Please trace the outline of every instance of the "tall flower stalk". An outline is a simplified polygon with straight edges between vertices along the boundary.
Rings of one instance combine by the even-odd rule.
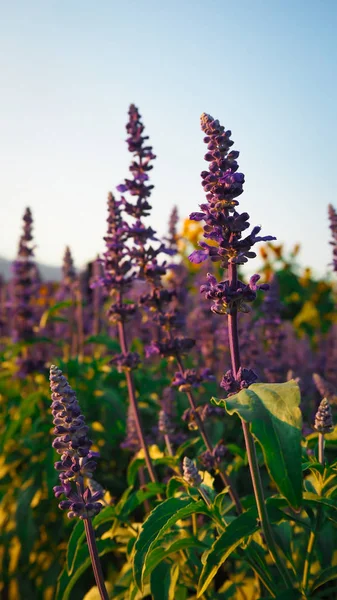
[[[60,369],[53,365],[50,368],[50,386],[51,390],[53,422],[55,426],[53,433],[56,437],[52,445],[61,456],[61,460],[55,463],[55,468],[59,473],[60,485],[54,487],[55,497],[66,496],[58,505],[63,510],[68,510],[68,518],[79,518],[83,520],[91,561],[96,582],[102,600],[108,600],[109,596],[106,589],[96,543],[94,530],[92,524],[92,518],[100,512],[102,505],[99,501],[102,497],[102,491],[92,492],[89,486],[85,486],[85,478],[91,479],[96,465],[95,459],[99,454],[91,450],[92,442],[88,436],[89,429],[86,424],[75,394]]]
[[[197,386],[208,379],[210,374],[206,368],[203,373],[198,375],[194,370],[186,370],[183,361],[183,357],[194,345],[194,340],[181,335],[184,318],[177,308],[171,309],[167,307],[177,295],[176,290],[164,288],[162,278],[166,275],[168,267],[167,262],[159,262],[159,255],[164,254],[171,256],[175,254],[177,249],[174,243],[176,236],[177,212],[173,211],[170,221],[168,245],[159,242],[155,231],[144,223],[144,218],[148,216],[151,209],[148,199],[153,186],[148,184],[148,172],[152,167],[149,162],[154,158],[151,146],[143,145],[148,136],[142,136],[143,128],[138,110],[135,106],[131,105],[129,113],[130,118],[127,129],[130,136],[127,141],[134,158],[130,170],[133,175],[133,180],[126,179],[124,183],[116,188],[123,193],[127,192],[132,196],[137,198],[135,202],[122,198],[125,210],[134,220],[128,228],[128,235],[133,243],[130,252],[131,259],[136,268],[136,277],[145,281],[148,285],[149,291],[140,298],[140,302],[149,312],[154,328],[157,333],[156,337],[146,349],[146,356],[159,355],[166,358],[173,357],[179,370],[175,377],[179,379],[179,386],[186,393],[190,406],[192,417],[197,425],[209,455],[213,457],[214,449],[208,436],[192,391],[192,386]],[[229,486],[229,494],[238,511],[242,511],[239,499],[226,473],[219,470],[220,476],[225,486]]]
[[[225,374],[222,384],[228,393],[234,393],[256,381],[257,377],[252,370],[244,369],[241,365],[238,329],[238,312],[250,312],[249,304],[255,300],[257,291],[269,289],[266,284],[258,285],[259,275],[253,275],[247,285],[238,278],[238,267],[257,255],[251,249],[258,241],[269,241],[276,238],[269,236],[259,236],[261,226],[254,227],[246,237],[242,237],[243,232],[250,227],[248,213],[239,213],[236,209],[239,203],[237,199],[243,192],[244,175],[238,172],[239,166],[237,162],[239,152],[230,150],[233,144],[230,131],[228,131],[209,115],[204,113],[201,117],[201,128],[205,135],[204,140],[208,149],[204,159],[209,163],[209,169],[201,173],[203,187],[206,194],[207,203],[200,205],[201,211],[190,214],[190,220],[205,221],[204,230],[205,241],[200,242],[201,249],[193,252],[190,256],[190,260],[195,263],[200,263],[209,258],[213,262],[219,262],[222,269],[227,270],[227,279],[219,281],[209,273],[207,277],[208,281],[200,289],[212,303],[211,310],[220,315],[227,315],[229,343],[231,360],[231,370]],[[279,555],[267,513],[254,442],[248,423],[242,420],[242,424],[250,470],[260,523],[270,553],[286,585],[292,585],[291,578]]]
[[[99,283],[103,284],[109,295],[111,302],[108,312],[109,322],[117,328],[121,352],[113,357],[112,362],[118,369],[125,374],[130,404],[129,411],[133,411],[132,421],[135,427],[140,445],[143,451],[147,468],[152,481],[157,482],[156,474],[150,456],[145,438],[136,396],[133,373],[140,363],[140,358],[138,354],[129,350],[125,327],[126,321],[135,314],[137,307],[135,303],[126,303],[125,294],[134,280],[134,275],[131,270],[132,265],[130,260],[129,249],[126,244],[128,237],[128,225],[122,220],[121,209],[121,201],[117,201],[111,192],[108,197],[108,230],[105,239],[107,249],[103,256],[104,276]]]

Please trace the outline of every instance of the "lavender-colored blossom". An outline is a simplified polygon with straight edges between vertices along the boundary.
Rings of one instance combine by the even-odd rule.
[[[136,426],[136,422],[134,412],[131,405],[129,403],[128,407],[127,416],[126,437],[120,445],[122,449],[125,449],[135,453],[139,451],[140,447],[139,439]]]
[[[53,422],[55,426],[53,432],[56,437],[52,445],[61,456],[61,460],[55,463],[55,468],[59,473],[60,485],[53,487],[56,498],[63,495],[67,498],[59,503],[59,508],[68,510],[68,518],[78,517],[82,519],[88,519],[98,514],[102,507],[99,501],[102,497],[102,490],[92,493],[89,487],[85,488],[83,478],[87,477],[91,479],[96,466],[95,460],[99,453],[91,451],[92,442],[88,436],[89,427],[87,427],[75,394],[60,369],[53,365],[50,369],[50,386],[51,390]]]
[[[332,263],[334,272],[335,271],[337,271],[337,213],[334,207],[330,204],[329,203],[328,210],[328,214],[330,222],[330,228],[332,235],[333,240],[329,243],[333,246],[333,263]]]
[[[330,383],[331,382],[326,381],[323,377],[316,373],[314,373],[312,377],[316,388],[322,398],[326,398],[330,403],[336,403],[337,399],[337,392],[335,386]]]
[[[179,219],[177,206],[174,206],[171,212],[169,219],[168,233],[165,239],[169,247],[170,248],[175,252],[177,252],[177,242],[178,238],[177,233],[177,226]]]
[[[166,435],[173,433],[174,431],[174,427],[172,423],[171,418],[169,414],[163,410],[160,410],[158,420],[158,429],[161,434]]]
[[[212,453],[208,450],[201,454],[199,458],[201,462],[207,471],[211,471],[217,468],[220,463],[223,459],[228,449],[220,442],[213,448]]]
[[[235,151],[229,151],[234,142],[230,139],[231,131],[225,131],[223,126],[209,115],[204,113],[201,117],[201,128],[206,134],[204,140],[208,148],[205,158],[209,163],[209,170],[201,173],[203,187],[206,194],[207,204],[200,205],[201,212],[195,212],[190,215],[190,220],[205,221],[204,230],[204,238],[212,241],[212,246],[202,241],[200,245],[202,249],[194,251],[189,257],[192,262],[201,263],[208,257],[213,261],[221,261],[221,267],[226,268],[230,262],[237,264],[244,264],[248,259],[257,256],[250,250],[257,242],[273,240],[273,236],[258,236],[261,226],[254,227],[251,233],[243,239],[242,234],[249,226],[249,215],[245,213],[240,214],[234,209],[238,204],[237,197],[243,193],[244,174],[237,172],[238,166],[237,160],[239,153]]]
[[[195,487],[199,487],[202,483],[202,479],[195,464],[192,460],[187,457],[184,457],[183,464],[183,477],[187,483],[191,486]]]
[[[285,380],[286,374],[289,369],[289,361],[284,350],[285,331],[282,323],[281,314],[282,305],[280,301],[279,285],[276,276],[273,276],[269,285],[269,289],[265,295],[261,308],[262,316],[258,323],[261,328],[263,337],[263,357],[260,366],[264,373],[265,379],[272,383],[279,383]]]
[[[27,208],[23,217],[23,232],[19,244],[17,259],[13,262],[12,267],[13,276],[11,284],[12,332],[12,338],[14,342],[25,341],[32,341],[34,337],[35,313],[32,302],[37,286],[37,275],[36,266],[34,260],[34,250],[32,230],[33,221],[31,210]]]
[[[204,382],[210,381],[214,381],[215,377],[208,368],[204,368],[198,373],[196,369],[186,369],[182,374],[180,371],[176,372],[173,380],[171,385],[178,387],[179,391],[183,392],[190,391],[192,387],[195,388],[200,386]]]
[[[258,378],[256,374],[252,369],[248,369],[240,367],[235,377],[234,377],[232,370],[228,370],[224,375],[219,385],[226,391],[228,396],[234,394],[256,382]]]
[[[212,312],[219,314],[229,314],[235,305],[240,312],[250,312],[249,303],[252,303],[256,298],[256,291],[259,289],[264,290],[268,290],[269,286],[266,284],[257,285],[257,281],[261,278],[258,274],[251,277],[248,286],[239,280],[234,290],[230,285],[228,281],[224,281],[218,282],[215,276],[209,273],[207,275],[207,283],[201,286],[200,291],[205,294],[205,298],[213,301],[211,308]]]
[[[323,398],[316,413],[314,426],[316,430],[320,433],[325,434],[329,433],[334,430],[333,424],[332,413],[330,404],[327,398]]]

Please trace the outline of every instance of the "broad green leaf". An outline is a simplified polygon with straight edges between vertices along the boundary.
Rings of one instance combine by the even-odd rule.
[[[135,551],[133,559],[133,569],[135,581],[139,589],[142,589],[143,581],[143,574],[147,565],[147,558],[155,541],[173,525],[180,519],[184,519],[196,512],[202,512],[207,510],[203,501],[196,502],[188,498],[184,499],[176,498],[169,498],[156,507],[150,514],[140,530],[139,536],[135,545]]]
[[[67,549],[66,559],[66,563],[68,575],[72,574],[76,558],[77,553],[82,543],[85,538],[85,533],[83,521],[79,519],[76,524],[72,531],[68,544]]]
[[[53,306],[44,311],[40,320],[39,328],[41,329],[45,328],[47,324],[50,317],[59,310],[61,310],[64,308],[68,308],[73,305],[71,301],[63,301],[61,302],[55,303]]]
[[[145,466],[146,468],[145,458],[134,458],[129,465],[127,473],[127,481],[129,486],[135,486],[137,474],[140,467]],[[161,458],[152,459],[153,466],[160,465],[165,465],[169,466],[173,468],[177,465],[177,461],[174,457],[170,456],[166,456]]]
[[[148,489],[139,490],[130,495],[126,501],[122,509],[119,514],[120,519],[125,519],[140,505],[146,500],[164,492],[165,490],[165,485],[158,483],[152,484],[152,482],[147,485]]]
[[[153,600],[176,600],[176,587],[179,575],[179,564],[170,564],[163,562],[156,567],[151,576],[151,593]]]
[[[65,566],[58,580],[58,584],[56,592],[55,600],[69,600],[70,593],[78,580],[81,576],[91,565],[91,560],[89,554],[88,546],[82,546],[77,553],[75,564],[73,570],[73,575],[69,578],[67,570],[67,566]],[[106,540],[99,540],[96,542],[99,556],[102,556],[116,549],[117,543],[107,538]]]
[[[203,566],[198,585],[198,589],[197,598],[200,598],[211,582],[220,567],[227,559],[234,550],[249,536],[258,530],[257,513],[256,509],[251,509],[240,515],[228,525],[226,529],[214,543],[210,549],[206,552],[202,558]]]
[[[169,596],[169,592],[171,580],[170,573],[171,569],[171,565],[166,562],[161,562],[153,571],[151,575],[151,580],[150,584],[151,590],[151,596],[153,600],[168,600]]]
[[[324,570],[315,578],[313,582],[311,591],[314,591],[326,583],[335,579],[337,579],[337,566],[332,566]]]
[[[300,399],[300,393],[298,384],[292,380],[285,383],[277,384],[260,383],[255,384],[226,399],[211,399],[214,404],[225,408],[229,414],[237,413],[241,419],[250,424],[250,430],[262,447],[266,465],[271,476],[280,491],[285,497],[291,506],[297,509],[301,506],[302,496],[302,484],[301,433],[302,421],[299,407]]]
[[[159,563],[169,556],[181,550],[190,548],[203,550],[207,549],[207,545],[195,538],[189,537],[176,540],[169,546],[165,548],[160,544],[154,548],[148,554],[144,571],[143,578],[144,579],[151,574],[152,570],[156,568]]]
[[[105,506],[100,512],[92,521],[94,529],[96,529],[101,525],[107,522],[112,521],[115,519],[116,515],[116,510],[115,506]]]

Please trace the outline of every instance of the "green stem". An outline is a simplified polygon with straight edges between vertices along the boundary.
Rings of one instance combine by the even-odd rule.
[[[317,512],[314,528],[310,533],[307,548],[303,571],[302,584],[303,591],[306,593],[307,591],[311,565],[314,548],[316,540],[317,532],[319,528],[321,520],[321,512],[320,507]],[[324,465],[324,434],[319,433],[318,440],[318,459],[320,464]]]
[[[307,590],[311,564],[313,551],[315,543],[316,537],[317,526],[318,514],[317,516],[314,530],[310,532],[308,543],[304,565],[302,581],[302,587],[304,592],[308,591]]]
[[[242,420],[242,425],[251,477],[262,531],[266,541],[267,548],[287,587],[293,588],[293,583],[288,570],[279,556],[277,547],[269,520],[264,497],[263,489],[256,453],[255,444],[247,423]],[[235,378],[241,366],[240,351],[238,328],[238,313],[237,306],[233,304],[228,315],[228,332],[232,369],[233,375]],[[231,261],[228,266],[228,279],[230,288],[235,291],[238,283],[237,265]]]
[[[186,395],[189,401],[189,403],[193,411],[194,418],[198,427],[200,433],[206,447],[208,451],[212,454],[213,450],[213,446],[208,436],[202,420],[197,409],[197,406],[193,395],[191,391],[185,391]],[[224,487],[228,487],[228,493],[235,507],[238,514],[242,514],[242,506],[238,495],[229,477],[226,472],[221,471],[218,467],[218,472],[221,479],[224,485]],[[184,377],[184,366],[181,357],[177,355],[176,360],[180,372]]]
[[[109,600],[109,596],[107,591],[105,585],[103,574],[99,557],[96,543],[94,530],[92,524],[91,519],[84,519],[84,526],[88,544],[89,551],[96,583],[102,600]]]
[[[277,547],[269,520],[264,497],[262,483],[259,470],[254,441],[250,432],[248,424],[242,420],[242,426],[247,450],[247,454],[251,477],[262,531],[264,535],[267,547],[272,558],[282,577],[284,582],[288,587],[293,588],[293,583],[289,573],[279,556]]]
[[[319,433],[318,440],[318,459],[320,464],[324,465],[324,450],[325,442],[324,435],[323,433]]]

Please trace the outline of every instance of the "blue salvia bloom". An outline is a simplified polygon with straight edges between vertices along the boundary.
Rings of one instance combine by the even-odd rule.
[[[263,363],[261,367],[264,371],[266,380],[272,383],[284,381],[289,367],[283,346],[283,342],[285,338],[285,332],[282,324],[281,313],[282,306],[280,301],[279,292],[279,285],[276,277],[273,276],[261,307],[262,317],[258,322],[262,328],[265,350],[263,354]]]
[[[100,454],[91,450],[92,442],[88,436],[89,429],[86,424],[75,394],[61,370],[53,364],[50,368],[50,386],[51,390],[53,422],[55,426],[53,432],[56,437],[52,445],[61,456],[61,460],[55,463],[55,468],[59,473],[60,485],[53,487],[56,498],[63,495],[67,498],[59,503],[59,508],[68,510],[68,518],[74,518],[87,519],[97,515],[103,506],[99,501],[102,497],[102,490],[92,493],[89,487],[84,486],[84,477],[91,479],[96,466],[95,458]]]
[[[19,244],[17,259],[13,262],[12,267],[13,276],[11,284],[12,330],[12,338],[14,342],[25,341],[31,341],[34,337],[35,314],[32,304],[32,300],[36,291],[37,283],[37,271],[34,259],[34,251],[32,231],[33,220],[31,210],[26,208],[23,218],[23,232]]]
[[[62,267],[62,280],[59,289],[57,293],[57,297],[58,301],[62,301],[71,298],[73,293],[74,286],[76,279],[76,272],[72,255],[70,248],[67,246],[64,253]]]
[[[183,464],[183,477],[186,482],[190,485],[194,487],[198,487],[202,484],[202,479],[195,464],[192,460],[187,457],[184,457]]]
[[[318,408],[317,412],[315,416],[315,421],[314,426],[316,430],[320,433],[325,434],[329,433],[334,430],[333,423],[331,407],[329,401],[325,398],[323,398]]]
[[[333,263],[332,263],[334,272],[335,271],[337,271],[337,213],[334,207],[330,204],[328,207],[328,212],[330,223],[330,228],[332,235],[333,240],[329,243],[333,246]]]
[[[208,114],[204,113],[201,116],[201,127],[206,135],[204,141],[209,149],[204,159],[209,162],[209,170],[201,173],[203,187],[206,194],[207,203],[200,205],[201,212],[192,213],[189,219],[197,221],[205,221],[204,232],[204,238],[217,242],[216,246],[211,246],[204,242],[200,242],[201,250],[194,251],[190,257],[191,262],[200,263],[210,257],[212,261],[220,261],[223,268],[227,267],[229,263],[243,264],[256,255],[251,249],[258,241],[269,241],[276,238],[269,236],[259,236],[260,226],[254,227],[251,233],[243,239],[241,234],[250,226],[248,213],[238,213],[235,208],[239,204],[236,198],[243,193],[244,174],[238,172],[238,165],[237,160],[239,153],[230,149],[234,142],[230,139],[231,133],[222,126]]]
[[[213,241],[213,246],[202,240],[199,244],[202,249],[194,251],[189,258],[193,263],[201,263],[209,257],[213,262],[219,261],[222,268],[227,268],[231,264],[243,264],[257,255],[251,249],[257,242],[274,240],[274,236],[259,236],[260,226],[254,227],[251,233],[243,238],[242,234],[250,226],[248,213],[238,213],[235,207],[239,204],[236,199],[243,191],[244,175],[238,172],[238,166],[237,159],[240,153],[229,149],[233,144],[230,131],[228,131],[209,115],[203,113],[201,117],[201,127],[206,135],[204,140],[209,150],[204,159],[210,163],[209,170],[201,173],[203,187],[206,193],[207,203],[200,205],[201,212],[192,213],[189,219],[197,221],[205,221],[204,230],[204,239]],[[260,275],[256,274],[250,278],[248,286],[238,279],[234,287],[229,280],[219,282],[212,274],[207,274],[207,282],[200,288],[206,298],[212,301],[211,310],[218,314],[230,314],[233,309],[247,313],[250,309],[249,304],[255,300],[257,289],[265,290],[269,288],[267,284],[257,285]]]

